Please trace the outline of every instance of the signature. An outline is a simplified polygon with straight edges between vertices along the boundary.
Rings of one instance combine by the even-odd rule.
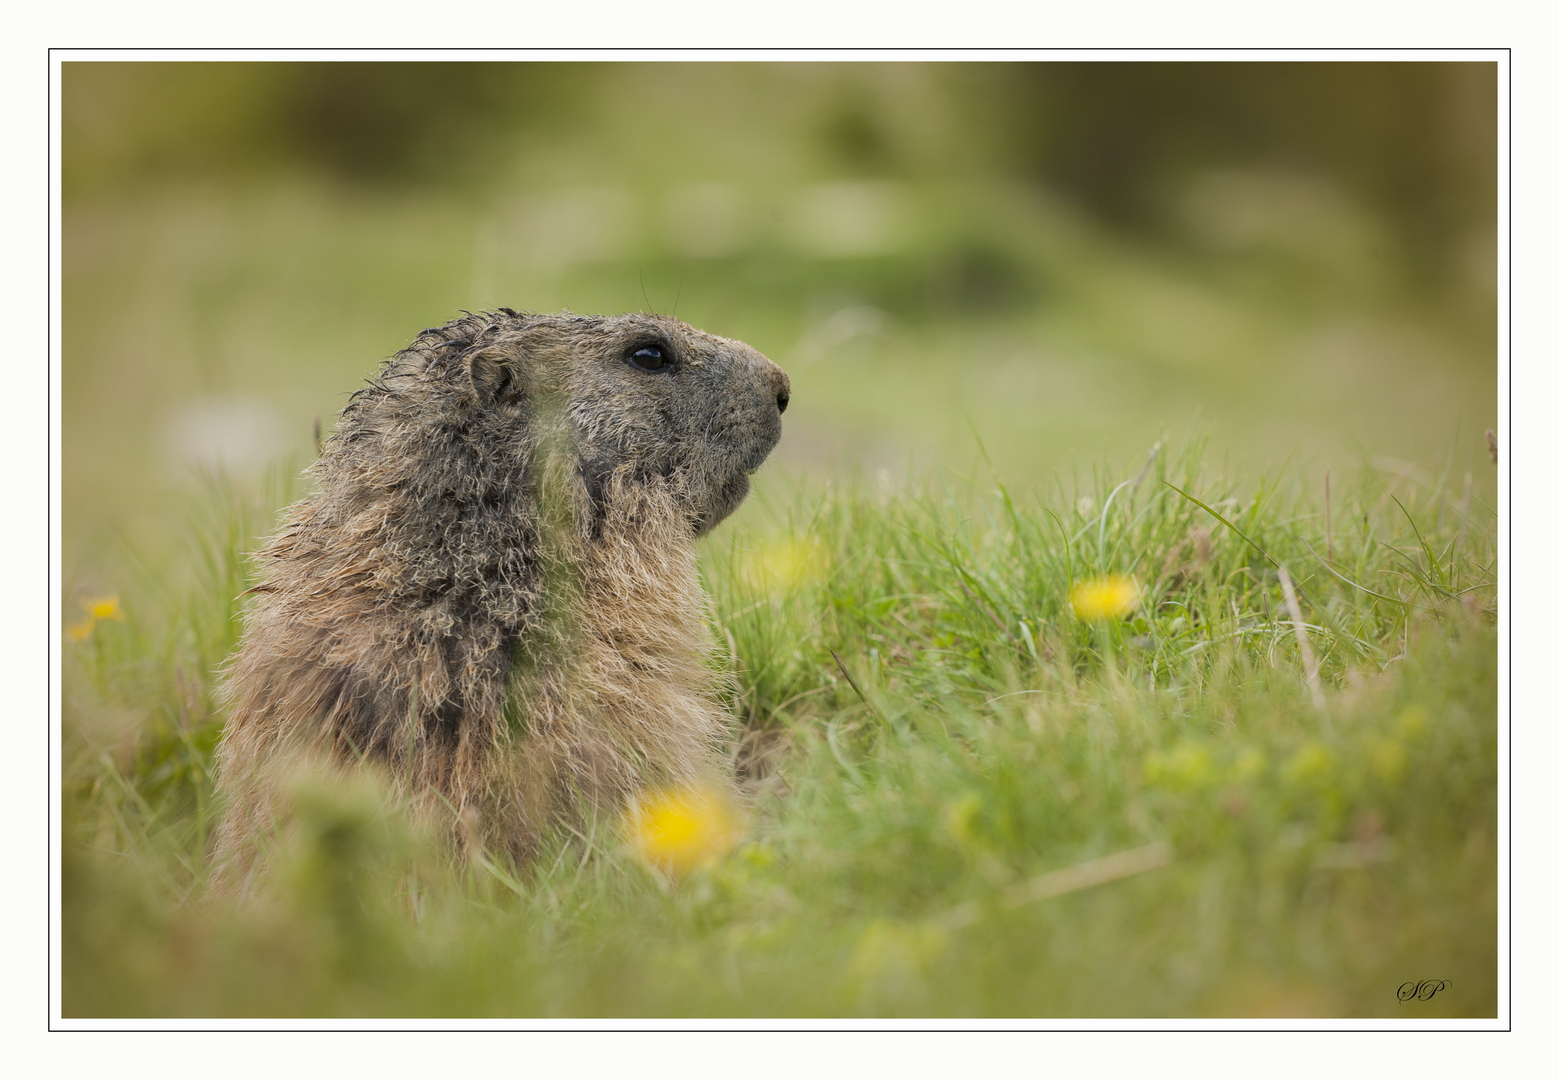
[[[1452,985],[1450,981],[1431,979],[1405,982],[1397,988],[1396,995],[1399,1001],[1404,1002],[1411,1000],[1430,1000],[1438,993],[1449,989]]]

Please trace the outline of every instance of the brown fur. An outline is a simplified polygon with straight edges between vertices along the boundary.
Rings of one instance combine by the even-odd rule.
[[[423,813],[478,822],[481,842],[524,860],[548,821],[614,806],[647,784],[707,782],[722,775],[728,718],[720,704],[693,544],[746,497],[748,478],[776,443],[790,384],[781,370],[749,347],[652,314],[605,318],[523,315],[504,309],[424,331],[350,401],[313,471],[317,490],[285,514],[282,527],[258,556],[262,578],[224,682],[230,717],[218,752],[219,790],[228,803],[215,851],[220,876],[242,872],[281,816],[285,774],[301,759],[382,768]],[[661,349],[664,369],[636,367],[636,350]]]

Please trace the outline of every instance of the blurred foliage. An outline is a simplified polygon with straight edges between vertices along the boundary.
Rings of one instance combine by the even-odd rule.
[[[1209,169],[1273,168],[1329,178],[1389,221],[1422,282],[1445,286],[1467,232],[1491,229],[1497,205],[1496,65],[1492,64],[1325,61],[1321,62],[1071,63],[1005,65],[991,74],[1010,90],[1011,163],[1036,180],[1055,184],[1106,217],[1134,228],[1161,228],[1173,217],[1172,195],[1199,172]]]
[[[65,521],[67,557],[92,593],[115,591],[100,564],[123,533],[156,558],[196,471],[221,466],[247,484],[280,458],[301,464],[351,388],[417,330],[466,309],[671,310],[698,326],[751,343],[791,371],[796,397],[771,474],[858,467],[902,481],[915,466],[968,464],[985,451],[1014,479],[1037,480],[1070,458],[1138,446],[1202,418],[1242,457],[1280,458],[1299,444],[1338,468],[1380,454],[1423,467],[1451,445],[1482,491],[1477,434],[1495,422],[1494,66],[1460,63],[667,64],[374,62],[125,63],[67,62],[63,79]]]
[[[1054,187],[1085,208],[1126,227],[1164,232],[1176,213],[1172,197],[1198,173],[1210,169],[1278,168],[1327,178],[1389,220],[1423,280],[1442,285],[1469,232],[1491,229],[1496,205],[1496,67],[1490,62],[1069,62],[919,65],[946,115],[942,125],[911,133],[890,97],[901,87],[860,65],[828,65],[821,93],[797,94],[771,66],[702,65],[739,87],[756,81],[790,95],[803,138],[826,172],[846,177],[891,177],[990,171]],[[587,124],[596,110],[629,110],[635,89],[664,81],[667,64],[391,62],[73,62],[65,65],[64,193],[73,200],[190,172],[249,181],[300,168],[357,184],[470,188],[499,180],[506,154],[534,154],[533,137]],[[628,157],[621,168],[635,172],[645,164]]]
[[[507,151],[507,137],[543,122],[568,122],[576,85],[589,74],[581,65],[435,62],[73,62],[65,64],[63,190],[67,199],[91,198],[128,186],[165,181],[171,174],[202,174],[248,184],[299,168],[324,173],[349,183],[445,186],[474,183]]]

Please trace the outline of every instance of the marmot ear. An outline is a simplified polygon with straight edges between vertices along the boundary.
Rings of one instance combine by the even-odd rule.
[[[525,396],[522,375],[518,358],[498,349],[489,348],[479,351],[470,357],[469,372],[472,389],[480,400],[507,403],[517,402]]]

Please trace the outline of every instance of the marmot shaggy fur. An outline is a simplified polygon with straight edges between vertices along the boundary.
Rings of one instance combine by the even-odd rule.
[[[299,760],[380,767],[411,800],[461,835],[524,860],[547,822],[584,810],[613,808],[646,785],[719,782],[728,718],[720,703],[693,543],[733,511],[749,492],[749,479],[779,440],[790,381],[780,368],[746,344],[705,334],[670,317],[644,314],[607,317],[520,314],[503,308],[423,331],[351,399],[314,467],[315,493],[291,508],[258,558],[261,580],[223,684],[230,717],[218,751],[218,787],[227,804],[215,855],[220,880],[251,865],[255,843],[282,815],[278,781]]]

